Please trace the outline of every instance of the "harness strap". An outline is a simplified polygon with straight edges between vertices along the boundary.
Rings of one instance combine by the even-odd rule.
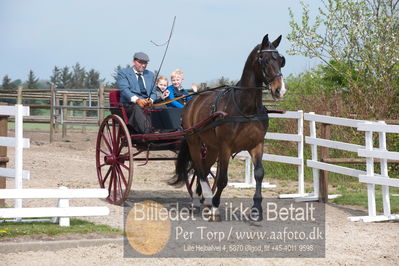
[[[217,107],[221,98],[225,96],[228,92],[230,92],[232,88],[230,87],[228,87],[228,88],[222,91],[222,93],[218,93],[218,94],[211,106],[211,113],[213,113],[217,111]]]
[[[221,119],[215,121],[202,128],[198,129],[199,130],[194,129],[188,134],[185,136],[188,137],[205,131],[219,126],[228,123],[245,123],[258,121],[259,122],[266,120],[269,118],[267,113],[265,114],[261,114],[244,117],[240,116],[234,116]]]

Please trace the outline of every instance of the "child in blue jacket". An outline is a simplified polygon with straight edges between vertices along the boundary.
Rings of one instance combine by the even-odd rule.
[[[167,88],[168,89],[170,93],[169,95],[169,99],[174,99],[184,95],[188,95],[189,93],[187,90],[182,87],[182,83],[184,79],[183,72],[178,69],[174,71],[173,71],[171,75],[171,79],[172,85]],[[173,107],[179,108],[183,108],[186,102],[191,99],[191,96],[184,98],[171,102],[169,105]],[[193,84],[192,87],[195,93],[197,90],[197,88],[195,84]]]

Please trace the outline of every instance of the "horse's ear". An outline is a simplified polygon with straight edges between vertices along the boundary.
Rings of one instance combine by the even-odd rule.
[[[265,48],[269,46],[269,41],[268,34],[266,34],[263,39],[262,41],[261,48]]]
[[[280,35],[276,40],[272,42],[272,45],[275,47],[273,48],[277,48],[280,43],[281,39],[282,39],[282,35]]]

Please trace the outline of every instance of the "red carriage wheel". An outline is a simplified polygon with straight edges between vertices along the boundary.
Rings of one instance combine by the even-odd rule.
[[[112,114],[104,119],[99,129],[96,147],[96,164],[98,179],[101,188],[107,188],[109,193],[107,200],[110,203],[119,205],[123,203],[128,196],[131,187],[133,176],[133,166],[132,147],[130,135],[126,125],[123,120],[123,119],[116,115]]]

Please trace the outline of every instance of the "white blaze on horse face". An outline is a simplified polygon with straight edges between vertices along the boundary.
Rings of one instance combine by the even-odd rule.
[[[282,98],[286,92],[285,83],[284,84],[284,80],[281,76],[281,85],[280,94],[280,98]]]

